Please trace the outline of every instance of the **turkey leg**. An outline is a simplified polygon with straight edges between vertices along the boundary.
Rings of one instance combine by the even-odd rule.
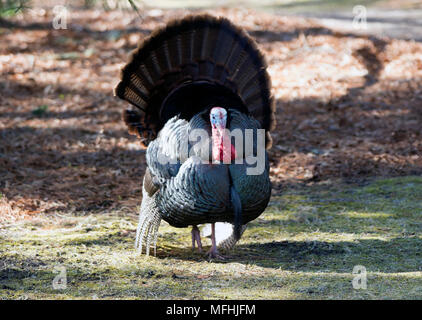
[[[197,226],[195,224],[192,228],[191,235],[192,233],[192,249],[195,249],[195,243],[197,243],[199,253],[200,252],[202,252],[202,245],[200,236],[200,232]]]
[[[215,223],[212,223],[211,226],[211,238],[212,244],[211,248],[208,252],[208,255],[210,259],[215,258],[224,260],[224,256],[223,258],[219,253],[217,249],[215,233]]]

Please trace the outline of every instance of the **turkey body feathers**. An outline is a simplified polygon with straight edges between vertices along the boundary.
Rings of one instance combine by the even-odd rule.
[[[133,53],[130,62],[122,69],[121,80],[115,89],[115,95],[131,103],[135,107],[124,112],[124,118],[130,133],[138,135],[147,149],[146,155],[147,167],[143,183],[143,196],[135,246],[141,251],[144,244],[148,255],[150,244],[155,245],[161,218],[177,228],[207,223],[226,222],[233,224],[233,235],[221,242],[226,249],[232,247],[244,231],[248,222],[258,217],[265,209],[270,198],[271,190],[268,156],[264,149],[265,166],[260,174],[248,175],[247,170],[251,167],[259,146],[258,130],[265,129],[265,145],[268,149],[271,145],[270,131],[275,125],[274,106],[270,91],[271,86],[264,58],[254,41],[241,29],[232,24],[229,20],[205,15],[198,15],[176,20],[153,32]],[[230,130],[238,129],[243,137],[241,148],[243,152],[236,152],[230,163],[216,163],[213,155],[215,150],[214,139],[203,139],[193,142],[188,139],[196,129],[202,129],[210,138],[217,128],[211,129],[210,110],[215,107],[225,110],[224,127]],[[246,148],[246,130],[252,130],[251,148]],[[235,148],[240,147],[235,140]],[[214,152],[203,152],[208,149]]]
[[[242,220],[244,224],[256,218],[265,208],[269,200],[271,188],[268,172],[269,168],[267,158],[264,172],[259,175],[247,175],[246,170],[250,165],[245,161],[240,164],[233,163],[229,164],[203,163],[203,159],[200,153],[196,151],[194,147],[196,143],[187,143],[191,156],[185,160],[177,159],[180,155],[179,150],[182,138],[189,136],[190,131],[204,125],[204,130],[209,131],[209,125],[205,123],[201,113],[192,118],[189,122],[176,117],[169,120],[155,141],[151,142],[147,150],[147,164],[151,172],[160,182],[159,196],[156,200],[157,207],[162,211],[162,218],[174,227],[185,227],[189,225],[217,222],[235,222],[234,208],[232,203],[231,189],[232,185],[236,189],[242,209]],[[250,117],[235,110],[229,109],[230,117],[236,118],[236,122],[232,120],[230,129],[242,129],[246,125],[248,129],[256,131],[259,127],[259,123]],[[165,157],[164,153],[171,156],[165,165],[158,160]]]

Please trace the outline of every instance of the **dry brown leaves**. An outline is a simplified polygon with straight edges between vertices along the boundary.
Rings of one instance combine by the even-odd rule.
[[[119,71],[138,42],[155,28],[175,16],[183,16],[187,11],[160,11],[146,12],[142,23],[129,13],[73,10],[68,30],[51,29],[51,9],[41,11],[34,10],[15,21],[23,27],[1,30],[0,37],[0,191],[3,195],[0,206],[2,218],[53,212],[100,212],[115,209],[133,212],[141,200],[141,185],[145,164],[144,152],[134,137],[128,135],[120,115],[127,104],[112,96],[112,90],[119,78]],[[343,34],[321,27],[310,19],[280,17],[248,10],[222,9],[209,12],[225,16],[248,30],[266,54],[278,110],[277,129],[273,132],[274,146],[270,153],[271,175],[276,191],[286,182],[315,181],[337,178],[358,179],[369,176],[415,174],[422,173],[422,140],[421,136],[422,104],[422,43]]]

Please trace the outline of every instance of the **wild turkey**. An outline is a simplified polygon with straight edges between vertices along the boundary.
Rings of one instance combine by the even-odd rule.
[[[147,167],[143,182],[143,196],[135,245],[141,253],[144,244],[148,255],[152,241],[155,255],[158,230],[162,218],[174,227],[192,227],[192,245],[202,249],[198,225],[212,223],[212,247],[208,254],[212,257],[219,256],[216,245],[214,222],[224,222],[233,223],[233,234],[219,246],[226,248],[232,247],[240,237],[248,222],[256,218],[266,209],[271,193],[271,187],[267,154],[264,147],[264,166],[261,174],[247,175],[246,170],[252,166],[246,161],[256,154],[259,146],[265,143],[266,149],[272,145],[269,132],[275,125],[273,101],[270,92],[270,81],[263,56],[252,39],[241,29],[233,25],[229,20],[206,15],[193,15],[174,21],[155,31],[133,52],[130,62],[122,69],[121,80],[115,89],[115,95],[131,103],[135,107],[124,111],[124,118],[130,133],[138,135],[147,149],[146,155]],[[246,138],[246,129],[252,130],[252,149],[247,150],[247,139],[238,146],[244,147],[245,152],[237,152],[238,144],[233,145],[224,128],[231,130],[239,129]],[[196,129],[203,129],[212,139],[199,141],[196,145],[186,138]],[[212,155],[203,154],[201,147],[209,145],[212,150]],[[264,131],[265,142],[259,143],[259,128]],[[185,145],[188,151],[184,156],[180,151]],[[170,163],[161,161],[162,158],[170,159]]]

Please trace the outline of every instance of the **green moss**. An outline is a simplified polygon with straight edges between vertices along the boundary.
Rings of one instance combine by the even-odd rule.
[[[403,177],[373,181],[362,186],[341,183],[294,187],[286,190],[282,196],[273,197],[266,212],[250,224],[242,239],[235,249],[227,253],[224,261],[208,261],[204,255],[190,250],[190,233],[188,229],[175,229],[163,222],[159,235],[157,257],[146,257],[135,253],[133,247],[136,225],[136,216],[126,216],[118,212],[102,215],[39,218],[9,226],[0,232],[0,298],[11,299],[122,299],[355,299],[422,299],[422,179],[418,177]],[[358,265],[365,266],[368,278],[366,290],[352,288],[353,268]],[[67,289],[54,289],[52,283],[58,272],[58,267],[66,267]],[[209,239],[204,239],[204,245],[210,245]]]

